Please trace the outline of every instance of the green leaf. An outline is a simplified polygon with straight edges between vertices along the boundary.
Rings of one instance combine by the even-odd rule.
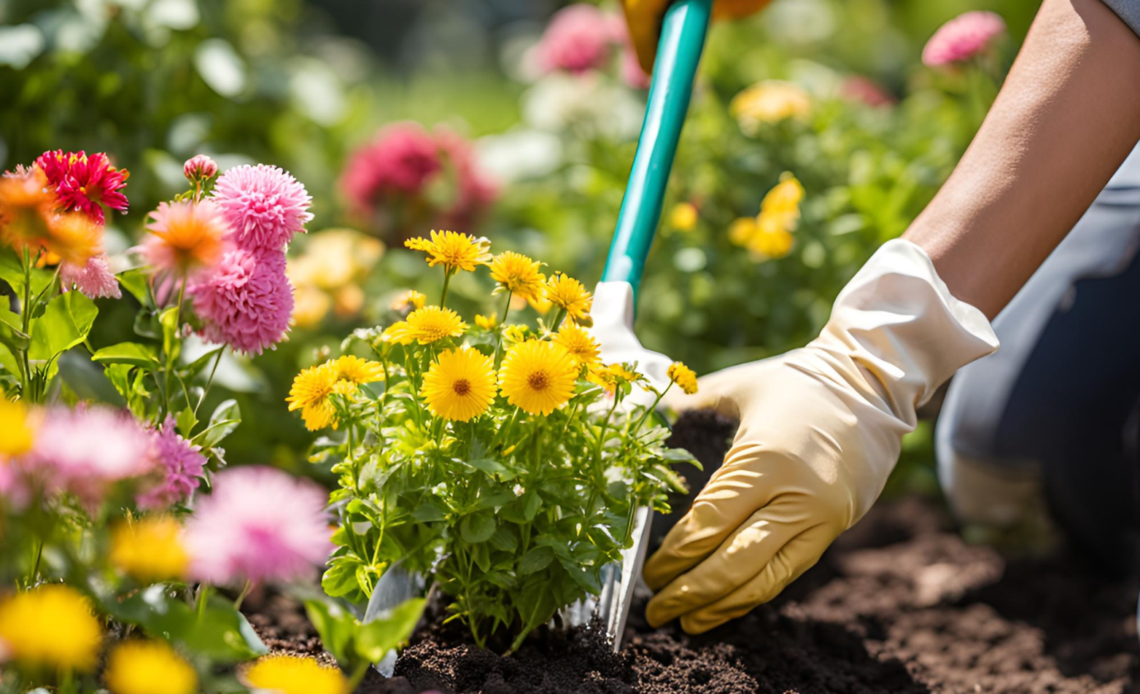
[[[321,585],[327,595],[334,597],[346,597],[363,591],[357,580],[356,569],[363,564],[360,559],[354,555],[350,555],[333,559],[322,577]]]
[[[420,522],[436,522],[444,520],[446,516],[446,510],[434,502],[430,501],[419,505],[412,514],[412,518]]]
[[[491,476],[498,474],[508,473],[508,469],[493,459],[485,458],[479,458],[472,460],[463,460],[462,462]]]
[[[160,365],[158,359],[147,346],[132,342],[123,342],[97,350],[92,356],[92,360],[104,364],[127,364],[148,370],[152,370]]]
[[[547,567],[554,559],[554,552],[549,546],[540,546],[529,550],[522,558],[519,562],[518,569],[519,576],[526,575],[540,571]]]
[[[542,504],[541,498],[537,492],[532,491],[527,494],[524,510],[524,516],[527,522],[532,521],[536,515]]]
[[[163,346],[165,353],[175,359],[179,356],[181,345],[181,341],[179,338],[179,318],[180,312],[178,306],[173,306],[164,310],[159,316],[159,322],[162,328]]]
[[[14,353],[21,351],[27,351],[30,345],[30,336],[21,330],[22,324],[21,317],[10,311],[7,305],[7,297],[0,297],[0,344],[6,346]]]
[[[178,431],[183,438],[190,438],[191,433],[198,422],[198,420],[192,408],[189,405],[178,414],[176,422]]]
[[[501,551],[512,553],[516,551],[518,547],[518,540],[514,533],[506,526],[498,528],[490,538],[490,542],[492,546]]]
[[[118,279],[122,287],[126,289],[130,294],[144,306],[148,306],[150,302],[149,289],[148,290],[149,274],[146,268],[135,268],[123,272],[118,275]]]
[[[61,353],[83,342],[89,333],[98,311],[94,302],[79,292],[71,291],[53,298],[47,305],[43,315],[32,321],[31,340],[29,355],[30,359],[49,361]]]
[[[246,618],[228,601],[216,596],[210,599],[202,612],[182,601],[166,599],[162,591],[146,590],[120,601],[114,606],[112,614],[121,620],[141,626],[151,636],[172,641],[183,646],[190,651],[221,663],[234,663],[249,660],[268,653],[269,649],[256,634]]]
[[[232,432],[242,422],[240,408],[236,400],[228,399],[218,405],[211,416],[207,428],[197,436],[202,436],[200,444],[204,447],[211,447],[216,445]]]
[[[426,602],[423,598],[416,598],[407,601],[387,612],[361,627],[356,640],[356,651],[359,656],[372,663],[380,662],[387,652],[393,650],[409,638],[421,618]]]
[[[484,513],[479,513],[465,516],[460,523],[460,529],[461,537],[470,544],[475,544],[487,541],[492,537],[496,529],[496,521],[492,515]]]
[[[355,637],[359,623],[353,616],[331,601],[319,599],[310,599],[304,601],[307,616],[318,634],[325,649],[341,664],[350,664],[350,647]]]

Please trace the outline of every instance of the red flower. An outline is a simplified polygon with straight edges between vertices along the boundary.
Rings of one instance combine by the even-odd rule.
[[[45,152],[35,162],[46,175],[50,185],[55,187],[61,210],[82,212],[92,220],[100,224],[104,223],[103,205],[123,213],[128,209],[128,200],[121,191],[125,186],[130,172],[111,166],[105,153],[96,153],[89,156],[83,151],[65,153],[61,150]]]

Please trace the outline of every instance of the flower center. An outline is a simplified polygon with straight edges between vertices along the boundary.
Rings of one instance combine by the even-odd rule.
[[[541,391],[546,389],[550,383],[547,374],[543,371],[537,371],[530,374],[527,379],[528,386],[535,391]]]
[[[464,396],[471,392],[471,387],[470,382],[466,379],[459,379],[454,382],[452,387],[455,394],[459,396]]]

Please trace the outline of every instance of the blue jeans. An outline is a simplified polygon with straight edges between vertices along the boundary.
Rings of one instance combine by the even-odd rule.
[[[1072,231],[993,324],[1002,345],[997,353],[963,369],[953,379],[940,420],[940,436],[954,451],[1002,469],[1039,469],[1051,515],[1076,540],[1110,565],[1126,570],[1140,569],[1140,288],[1140,150],[1136,150]]]

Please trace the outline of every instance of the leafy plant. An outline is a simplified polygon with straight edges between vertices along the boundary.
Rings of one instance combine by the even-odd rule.
[[[407,243],[429,253],[429,262],[446,270],[440,306],[424,306],[421,294],[387,328],[358,331],[344,345],[372,349],[373,362],[349,355],[308,369],[297,376],[290,401],[313,430],[330,426],[343,432],[338,438],[318,441],[314,462],[331,461],[340,486],[331,497],[340,508],[341,522],[332,540],[338,545],[322,582],[327,593],[359,602],[368,599],[378,579],[395,564],[431,577],[450,600],[451,619],[463,619],[478,644],[503,643],[513,649],[564,606],[601,591],[601,568],[620,559],[620,551],[630,545],[634,511],[643,504],[667,511],[666,492],[685,488],[670,466],[692,456],[664,448],[668,431],[651,416],[664,392],[636,372],[635,364],[602,366],[598,345],[581,325],[589,322],[590,296],[578,282],[561,274],[545,278],[536,262],[510,251],[491,259],[486,241],[449,231]],[[477,316],[471,328],[444,304],[452,277],[488,263],[502,301],[499,319]],[[534,327],[507,323],[513,295],[550,310]],[[679,365],[670,372],[688,390],[695,388],[691,372]],[[652,405],[635,404],[634,391],[650,393]]]

